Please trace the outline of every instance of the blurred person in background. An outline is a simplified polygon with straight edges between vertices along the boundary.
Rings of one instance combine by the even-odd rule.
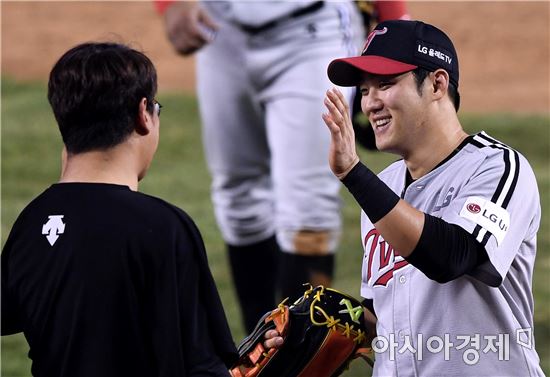
[[[157,1],[158,10],[164,14],[167,35],[174,48],[182,55],[197,53],[197,91],[201,114],[206,158],[212,178],[212,197],[217,221],[227,248],[233,279],[247,332],[251,332],[257,321],[265,312],[274,308],[279,297],[293,300],[302,294],[304,283],[331,286],[334,273],[334,260],[341,231],[339,182],[331,173],[326,158],[329,146],[329,135],[321,131],[324,92],[330,85],[326,73],[327,64],[337,56],[355,55],[374,19],[408,18],[404,2],[363,2],[359,8],[353,1],[308,1],[295,2],[255,2],[223,1],[183,2]],[[344,93],[351,100],[354,91],[350,89]]]

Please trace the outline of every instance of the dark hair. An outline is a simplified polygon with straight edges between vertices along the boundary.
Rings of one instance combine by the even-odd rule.
[[[152,114],[154,106],[153,99],[157,90],[157,75],[154,65],[144,54],[124,45],[116,43],[85,43],[76,46],[65,53],[57,62],[50,73],[48,88],[48,98],[58,124],[64,142],[68,152],[79,153],[94,150],[103,150],[123,142],[134,129],[139,111],[139,103],[142,98],[147,98],[147,111]]]
[[[421,88],[422,84],[427,76],[429,75],[430,71],[420,67],[418,67],[412,71],[417,85],[417,90],[421,96]],[[456,111],[458,112],[460,105],[460,95],[456,86],[451,82],[449,82],[448,90],[448,94],[454,106]]]

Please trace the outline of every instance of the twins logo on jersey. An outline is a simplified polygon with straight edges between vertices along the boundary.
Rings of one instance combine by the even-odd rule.
[[[386,287],[393,278],[395,272],[407,266],[408,262],[403,257],[399,256],[395,249],[383,239],[377,229],[373,228],[367,234],[364,240],[364,244],[367,260],[367,279],[368,285],[373,287],[380,286]]]

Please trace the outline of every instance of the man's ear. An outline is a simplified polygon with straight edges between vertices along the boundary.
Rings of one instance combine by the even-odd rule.
[[[152,120],[152,116],[147,110],[147,99],[143,97],[139,103],[139,107],[138,114],[136,122],[135,131],[140,135],[147,135],[151,130]]]
[[[438,69],[433,72],[433,84],[432,88],[434,96],[438,99],[442,98],[447,92],[449,84],[449,76],[448,72],[443,69]]]

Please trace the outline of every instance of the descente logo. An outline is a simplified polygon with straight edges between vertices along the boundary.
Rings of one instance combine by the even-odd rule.
[[[452,57],[449,56],[440,51],[434,49],[426,46],[423,46],[420,42],[417,46],[417,50],[418,52],[431,57],[435,57],[441,60],[450,65],[451,65],[452,61]]]

